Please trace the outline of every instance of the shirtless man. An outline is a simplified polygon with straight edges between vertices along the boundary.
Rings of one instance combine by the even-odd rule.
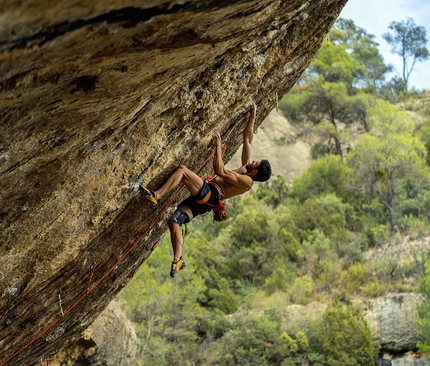
[[[243,134],[242,166],[234,171],[226,169],[222,160],[222,144],[219,132],[213,133],[213,139],[216,149],[213,164],[215,177],[209,181],[205,181],[192,171],[182,165],[177,168],[160,189],[153,192],[141,186],[140,189],[148,200],[154,205],[162,198],[182,182],[192,195],[179,204],[178,208],[168,221],[173,251],[173,261],[171,267],[170,275],[173,279],[179,271],[187,266],[182,257],[183,238],[180,226],[187,223],[195,217],[210,211],[218,204],[220,199],[227,199],[242,194],[251,189],[254,181],[267,181],[271,175],[271,166],[267,160],[251,161],[251,145],[253,138],[254,126],[257,108],[254,102],[249,119]]]

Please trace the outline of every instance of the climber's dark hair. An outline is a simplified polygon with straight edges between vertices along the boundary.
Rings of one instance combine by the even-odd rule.
[[[271,176],[272,172],[271,166],[269,162],[267,160],[263,159],[258,169],[258,173],[254,176],[251,178],[255,181],[264,182],[268,180]]]

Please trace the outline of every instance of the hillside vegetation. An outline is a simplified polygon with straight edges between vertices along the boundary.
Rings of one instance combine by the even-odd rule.
[[[188,266],[174,281],[168,275],[171,258],[170,242],[167,235],[123,292],[124,306],[138,331],[141,343],[140,358],[142,365],[372,365],[379,350],[362,315],[351,305],[356,298],[374,298],[392,292],[421,290],[428,294],[430,271],[425,265],[430,256],[429,251],[419,251],[399,262],[387,257],[370,261],[365,260],[365,252],[389,244],[397,244],[408,238],[418,239],[429,234],[430,206],[430,93],[410,91],[397,78],[386,82],[385,75],[390,69],[383,61],[373,37],[350,21],[339,20],[301,80],[279,103],[279,110],[305,135],[312,135],[311,163],[308,168],[289,185],[281,174],[246,195],[229,200],[227,208],[229,220],[215,224],[210,214],[188,225],[184,245],[184,256]],[[309,304],[313,302],[329,304],[320,318],[310,316],[303,321],[290,317],[286,310],[288,304]],[[426,342],[425,327],[428,308],[421,308],[422,339],[424,349]],[[288,135],[277,135],[275,143],[280,150],[289,143]]]

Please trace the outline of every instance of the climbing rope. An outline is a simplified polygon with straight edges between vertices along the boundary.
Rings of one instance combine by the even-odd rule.
[[[88,296],[90,292],[94,290],[132,251],[144,238],[155,225],[167,209],[173,202],[185,187],[183,184],[171,199],[158,214],[147,229],[143,232],[133,244],[120,258],[100,279],[91,286],[91,282],[93,278],[95,262],[91,265],[91,271],[85,292],[78,300],[67,309],[63,311],[61,293],[61,290],[58,295],[59,299],[61,316],[57,318],[25,345],[0,364],[2,366],[17,356],[50,330]],[[207,158],[195,172],[199,173],[216,152],[216,148]],[[224,144],[222,156],[224,156],[226,149],[226,143]]]

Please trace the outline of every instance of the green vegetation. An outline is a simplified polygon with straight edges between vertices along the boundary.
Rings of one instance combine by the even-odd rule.
[[[419,316],[417,320],[417,324],[419,329],[420,340],[418,343],[418,348],[420,352],[430,352],[430,265],[428,262],[426,265],[425,275],[422,279],[420,284],[419,291],[421,294],[423,299],[423,303],[418,307],[418,312]]]
[[[308,169],[290,185],[279,175],[245,195],[228,200],[229,220],[214,224],[211,215],[194,220],[189,226],[184,245],[184,256],[189,266],[173,281],[168,275],[171,258],[171,245],[167,235],[123,292],[124,306],[136,327],[141,341],[140,360],[142,365],[264,365],[302,366],[372,365],[380,347],[374,342],[365,320],[352,305],[354,299],[380,296],[388,292],[413,291],[419,284],[426,300],[420,312],[423,350],[430,350],[430,313],[429,298],[430,268],[424,266],[430,254],[423,252],[403,262],[387,257],[377,262],[364,259],[367,251],[388,243],[393,245],[406,237],[419,238],[429,234],[430,206],[430,105],[428,92],[397,92],[384,76],[391,69],[384,64],[373,37],[350,21],[340,20],[298,84],[280,103],[280,109],[292,122],[306,126],[321,138],[312,151],[313,160]]]

